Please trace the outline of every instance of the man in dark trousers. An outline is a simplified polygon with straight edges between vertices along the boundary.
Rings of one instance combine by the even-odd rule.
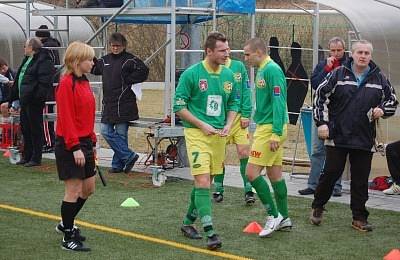
[[[14,84],[11,90],[11,94],[9,100],[9,108],[11,108],[13,101],[20,99],[21,110],[20,113],[20,122],[24,143],[24,147],[23,158],[16,164],[28,167],[37,166],[41,164],[42,156],[43,134],[43,110],[48,91],[52,86],[52,78],[54,74],[54,64],[47,49],[42,48],[42,44],[38,38],[29,38],[25,44],[25,56],[18,70]]]
[[[110,173],[117,173],[122,172],[129,173],[140,156],[128,147],[128,133],[129,121],[137,120],[139,117],[135,93],[131,90],[132,84],[140,83],[146,80],[148,76],[149,70],[145,64],[138,58],[132,54],[126,51],[127,41],[125,37],[120,32],[112,33],[109,39],[110,53],[95,61],[92,73],[96,75],[102,75],[103,89],[103,104],[101,133],[114,152]]]
[[[44,48],[48,48],[50,56],[53,61],[54,65],[60,65],[60,61],[59,52],[57,49],[52,49],[52,47],[60,47],[61,45],[59,41],[51,36],[49,31],[47,25],[41,25],[35,33],[35,36],[39,38],[42,43]],[[55,138],[54,127],[54,122],[45,120],[43,125],[44,129],[44,139],[43,152],[52,152],[54,149]],[[49,89],[46,101],[55,102],[55,96],[54,92],[55,88],[54,87]],[[54,113],[54,104],[47,104],[44,109],[44,113]],[[59,83],[59,74],[54,76],[53,83]]]
[[[367,221],[369,213],[365,206],[368,199],[368,178],[370,173],[376,133],[375,121],[382,117],[388,117],[394,115],[398,103],[394,89],[376,64],[372,60],[373,45],[369,42],[363,40],[352,43],[352,57],[346,61],[343,65],[332,71],[318,87],[315,94],[314,105],[314,119],[318,128],[318,137],[325,140],[326,152],[326,162],[315,193],[310,220],[313,225],[321,225],[324,207],[331,195],[336,181],[340,178],[344,169],[347,156],[349,156],[351,176],[351,185],[350,189],[351,195],[350,207],[352,211],[352,228],[364,232],[372,231],[372,226]]]

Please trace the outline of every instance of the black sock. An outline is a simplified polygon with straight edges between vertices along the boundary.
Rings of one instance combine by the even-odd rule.
[[[70,238],[70,234],[72,234],[72,230],[74,221],[74,217],[76,210],[76,202],[70,202],[62,201],[61,210],[61,215],[64,227],[65,230],[69,230],[69,232],[65,232],[66,239]]]
[[[85,203],[87,199],[83,199],[80,197],[77,199],[75,213],[74,218],[75,218]]]

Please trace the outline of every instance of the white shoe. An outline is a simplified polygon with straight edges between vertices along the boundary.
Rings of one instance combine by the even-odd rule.
[[[293,225],[291,220],[288,216],[287,218],[283,219],[279,224],[277,228],[277,230],[286,230],[291,229]]]
[[[263,230],[259,233],[259,237],[267,237],[271,235],[274,231],[278,229],[279,224],[282,222],[283,218],[280,213],[275,219],[273,216],[268,216]]]
[[[383,193],[387,195],[400,195],[400,186],[395,183],[393,183],[391,187],[385,190],[383,190]]]

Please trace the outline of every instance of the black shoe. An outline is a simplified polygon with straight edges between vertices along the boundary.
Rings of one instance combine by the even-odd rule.
[[[82,242],[78,240],[74,239],[70,239],[66,240],[63,238],[62,245],[62,249],[72,251],[77,251],[86,252],[92,250],[89,248],[84,246]]]
[[[367,221],[359,220],[353,220],[352,223],[352,227],[357,230],[363,232],[369,232],[373,231],[373,226],[369,223]]]
[[[299,190],[298,189],[298,193],[301,195],[310,195],[315,193],[315,190],[314,190],[310,188],[305,188],[307,189]]]
[[[245,201],[247,205],[249,205],[254,204],[256,199],[255,198],[254,193],[251,191],[250,191],[246,193],[245,196]]]
[[[210,250],[215,250],[222,247],[222,242],[217,234],[215,234],[210,237],[207,237],[207,248]]]
[[[74,224],[73,230],[72,228],[72,233],[71,238],[80,241],[85,241],[86,239],[86,237],[81,235],[80,233],[80,229],[76,226]],[[56,232],[61,233],[65,235],[65,228],[62,223],[61,221],[55,228]]]
[[[113,173],[122,173],[123,171],[123,169],[113,168],[112,168],[108,170],[108,173],[112,174]]]
[[[185,236],[191,239],[202,239],[202,237],[194,226],[190,225],[182,225],[181,230],[184,236]]]
[[[139,155],[138,154],[134,154],[136,155],[130,160],[132,161],[127,162],[124,168],[124,172],[127,173],[129,173],[132,169],[134,165],[139,158]]]
[[[23,165],[27,163],[27,161],[23,159],[22,159],[15,164],[17,165]]]
[[[219,192],[213,192],[213,200],[217,203],[219,203],[223,201],[223,193]]]
[[[23,165],[26,167],[32,167],[39,166],[42,164],[37,162],[31,161],[28,162]]]
[[[342,196],[342,192],[339,190],[334,190],[332,194],[333,197],[341,197]]]

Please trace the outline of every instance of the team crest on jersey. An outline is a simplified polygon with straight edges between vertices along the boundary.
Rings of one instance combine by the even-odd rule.
[[[204,92],[205,91],[208,89],[208,84],[206,79],[200,79],[199,82],[199,87],[200,91]]]
[[[230,93],[232,90],[233,85],[232,82],[227,81],[223,83],[224,90],[225,92]]]
[[[235,73],[234,76],[235,81],[237,82],[241,82],[242,78],[242,74],[240,73]]]
[[[264,79],[261,79],[257,80],[257,87],[260,88],[265,88],[266,87],[266,83]]]
[[[274,86],[274,88],[273,92],[274,96],[280,96],[281,91],[279,86]]]

